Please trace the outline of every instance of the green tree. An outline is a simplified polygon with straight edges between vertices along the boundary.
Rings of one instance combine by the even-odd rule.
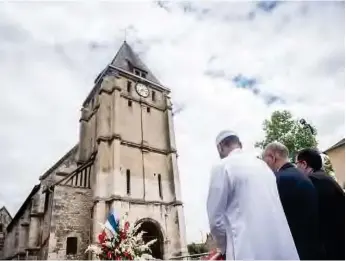
[[[276,111],[272,113],[271,118],[264,121],[263,125],[263,129],[265,133],[265,139],[255,144],[255,147],[263,149],[270,143],[275,141],[283,143],[288,149],[290,153],[290,159],[294,160],[295,155],[300,149],[307,148],[317,148],[316,134],[317,135],[316,129],[310,125],[313,130],[313,134],[308,126],[301,124],[298,120],[293,118],[291,113],[285,110],[283,111]]]
[[[326,173],[327,173],[336,180],[336,178],[333,167],[330,160],[329,156],[325,154],[322,154],[324,165],[323,163],[323,168]]]
[[[190,255],[199,254],[205,253],[209,251],[208,250],[205,244],[198,244],[192,243],[187,245],[188,251]]]

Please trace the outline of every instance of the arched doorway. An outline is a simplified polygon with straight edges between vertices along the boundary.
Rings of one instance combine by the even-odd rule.
[[[143,219],[138,222],[142,224],[138,232],[143,231],[147,232],[143,235],[143,239],[145,243],[146,243],[154,239],[158,239],[157,240],[152,246],[151,244],[151,255],[156,259],[163,259],[164,251],[164,240],[160,225],[159,223],[151,219]]]

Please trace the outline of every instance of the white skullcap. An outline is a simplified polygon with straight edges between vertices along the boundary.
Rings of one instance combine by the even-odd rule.
[[[225,138],[232,136],[236,136],[238,135],[234,132],[229,130],[225,130],[221,131],[217,136],[216,139],[216,143],[217,147]]]

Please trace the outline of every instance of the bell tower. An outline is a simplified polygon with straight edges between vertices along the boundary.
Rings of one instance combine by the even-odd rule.
[[[169,96],[170,90],[162,85],[125,41],[112,61],[99,75],[95,81],[95,85],[83,104],[80,122],[79,162],[83,163],[93,158],[94,162],[91,177],[91,185],[94,203],[93,212],[93,235],[92,240],[96,241],[100,228],[99,223],[103,223],[110,208],[114,208],[120,216],[126,214],[132,222],[144,220],[148,239],[155,237],[159,240],[153,247],[153,257],[165,259],[187,253],[186,245],[185,224],[183,206],[181,197],[174,129],[172,115],[172,104]]]

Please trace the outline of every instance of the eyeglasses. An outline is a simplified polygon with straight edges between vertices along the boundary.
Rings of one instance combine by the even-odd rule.
[[[296,161],[295,164],[297,165],[302,164],[307,162],[304,161]]]

